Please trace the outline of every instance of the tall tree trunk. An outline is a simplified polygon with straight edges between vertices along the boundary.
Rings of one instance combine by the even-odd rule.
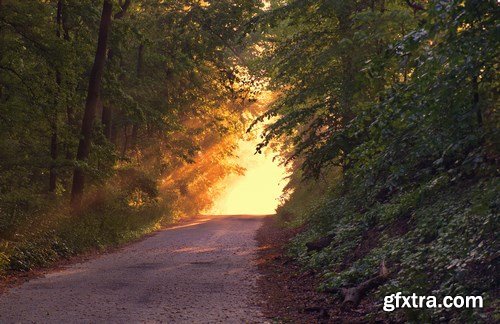
[[[135,122],[132,127],[131,142],[131,149],[134,150],[136,149],[137,145],[138,132],[139,128],[139,123],[137,122]]]
[[[112,107],[108,104],[103,104],[101,120],[104,127],[104,135],[107,140],[111,141],[113,116]]]
[[[104,127],[104,135],[107,140],[112,141],[113,107],[108,103],[103,104],[102,110],[101,121]],[[120,0],[120,6],[121,10],[116,13],[113,17],[114,20],[122,19],[127,13],[127,11],[131,3],[131,0],[125,0],[124,2]],[[113,48],[110,48],[108,52],[107,60],[110,61],[113,59],[114,53]]]
[[[88,88],[85,108],[81,130],[81,138],[79,144],[76,158],[78,162],[84,162],[88,157],[90,153],[90,149],[93,126],[99,97],[101,83],[106,57],[106,51],[109,32],[111,24],[112,10],[112,4],[111,0],[104,0],[99,30],[98,43],[93,66],[91,71]],[[81,165],[77,165],[74,170],[71,197],[71,203],[74,208],[80,205],[84,189],[85,181],[85,175]]]
[[[144,45],[140,44],[138,48],[137,59],[137,64],[136,71],[138,80],[139,78],[140,80],[142,76],[143,64],[144,54],[143,56],[144,49]],[[131,147],[134,151],[137,147],[137,143],[138,133],[140,125],[139,126],[139,121],[135,121],[133,125],[131,139]]]
[[[54,123],[53,128],[53,130],[50,143],[50,152],[51,160],[49,180],[49,192],[55,192],[57,184],[57,170],[56,161],[58,157],[58,142],[57,123],[57,119]]]
[[[57,184],[57,170],[56,161],[58,157],[58,119],[57,117],[58,113],[57,111],[59,106],[60,100],[60,96],[56,96],[54,103],[54,114],[52,122],[52,133],[50,143],[50,151],[51,161],[49,173],[49,192],[55,192]],[[58,0],[57,4],[56,19],[56,35],[59,39],[61,36],[61,32],[63,17],[62,19],[63,11],[63,5],[62,0]],[[58,88],[56,91],[59,95],[61,90],[62,79],[61,72],[57,66],[55,73],[56,84]]]
[[[341,76],[341,84],[340,88],[341,92],[339,100],[342,111],[342,121],[344,125],[347,125],[355,116],[352,109],[353,96],[355,92],[355,82],[353,76],[356,70],[351,54],[348,52],[344,52],[341,56],[342,75]],[[338,22],[338,28],[342,34],[350,36],[353,22],[350,16],[358,10],[357,8],[347,1],[342,10],[337,16]]]
[[[140,79],[142,76],[143,65],[144,55],[144,44],[143,46],[142,42],[138,48],[137,67],[136,73],[137,71],[137,77]]]
[[[5,44],[5,41],[6,33],[2,32],[0,34],[0,44]],[[3,95],[4,84],[0,83],[0,99],[2,99]],[[0,51],[0,61],[1,63],[2,59],[4,51]],[[4,6],[3,5],[3,1],[1,0],[0,1],[0,7]]]
[[[122,149],[122,158],[124,158],[126,157],[126,153],[128,149],[128,143],[129,137],[127,131],[127,125],[124,125],[123,131],[124,133],[124,139]]]
[[[483,127],[483,118],[481,109],[479,103],[479,94],[478,77],[479,76],[475,75],[472,80],[472,87],[473,95],[472,102],[473,110],[475,111],[477,122],[479,127]]]
[[[112,122],[111,126],[110,135],[110,140],[116,148],[118,144],[118,130],[119,132],[118,126],[116,123]]]
[[[104,127],[104,135],[107,140],[111,141],[112,137],[112,127],[114,127],[113,122],[113,109],[110,103],[109,102],[105,104],[104,103],[102,108],[101,123]],[[112,61],[114,56],[114,52],[113,47],[110,47],[108,51],[107,59],[107,63]]]
[[[69,105],[67,105],[66,110],[67,126],[68,124],[69,129],[73,129],[74,124],[75,126],[74,117],[74,113],[73,108]],[[73,159],[73,155],[71,149],[70,141],[69,140],[66,144],[66,156],[65,156],[67,160],[71,160]]]
[[[67,17],[66,7],[64,4],[64,0],[58,0],[57,10],[58,14],[58,26],[57,35],[60,39],[61,35],[63,39],[68,42],[71,40],[70,37],[68,24]],[[70,104],[66,103],[66,115],[67,125],[69,129],[73,129],[75,127],[74,112],[73,108]],[[71,150],[71,146],[68,139],[65,144],[65,157],[68,161],[73,159],[73,155]]]

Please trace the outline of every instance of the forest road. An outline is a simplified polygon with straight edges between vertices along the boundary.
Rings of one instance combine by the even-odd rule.
[[[259,310],[259,298],[256,290],[257,270],[255,264],[257,245],[254,239],[257,229],[262,225],[262,216],[209,216],[184,225],[160,231],[145,240],[129,245],[118,251],[100,256],[90,261],[72,265],[11,289],[0,296],[0,323],[146,323],[262,323],[267,322]]]

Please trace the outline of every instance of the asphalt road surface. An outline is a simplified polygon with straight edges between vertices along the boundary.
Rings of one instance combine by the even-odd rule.
[[[0,323],[103,323],[261,323],[266,322],[258,308],[259,298],[256,291],[256,282],[258,275],[254,262],[256,250],[255,234],[263,219],[258,216],[211,216],[185,225],[160,231],[147,239],[130,245],[114,253],[105,254],[87,262],[72,265],[11,289],[0,296]]]

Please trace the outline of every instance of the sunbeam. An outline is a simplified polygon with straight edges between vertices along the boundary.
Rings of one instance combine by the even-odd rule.
[[[241,175],[234,174],[226,178],[221,185],[223,189],[210,210],[206,211],[206,214],[274,214],[275,210],[279,203],[278,199],[281,195],[286,184],[286,179],[287,174],[286,169],[283,165],[279,165],[277,161],[273,161],[273,155],[270,151],[262,154],[254,154],[256,145],[259,141],[259,138],[248,140],[241,140],[237,152],[237,160],[239,164],[247,170]]]

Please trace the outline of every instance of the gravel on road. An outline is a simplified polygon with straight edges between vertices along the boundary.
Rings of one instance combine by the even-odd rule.
[[[254,237],[264,218],[257,216],[208,216],[185,225],[163,230],[144,240],[127,246],[120,250],[83,263],[75,264],[30,281],[9,290],[0,296],[0,323],[26,322],[33,323],[159,323],[262,323],[266,321],[259,308],[259,296],[256,291],[256,283],[258,276],[255,264],[257,246]]]

